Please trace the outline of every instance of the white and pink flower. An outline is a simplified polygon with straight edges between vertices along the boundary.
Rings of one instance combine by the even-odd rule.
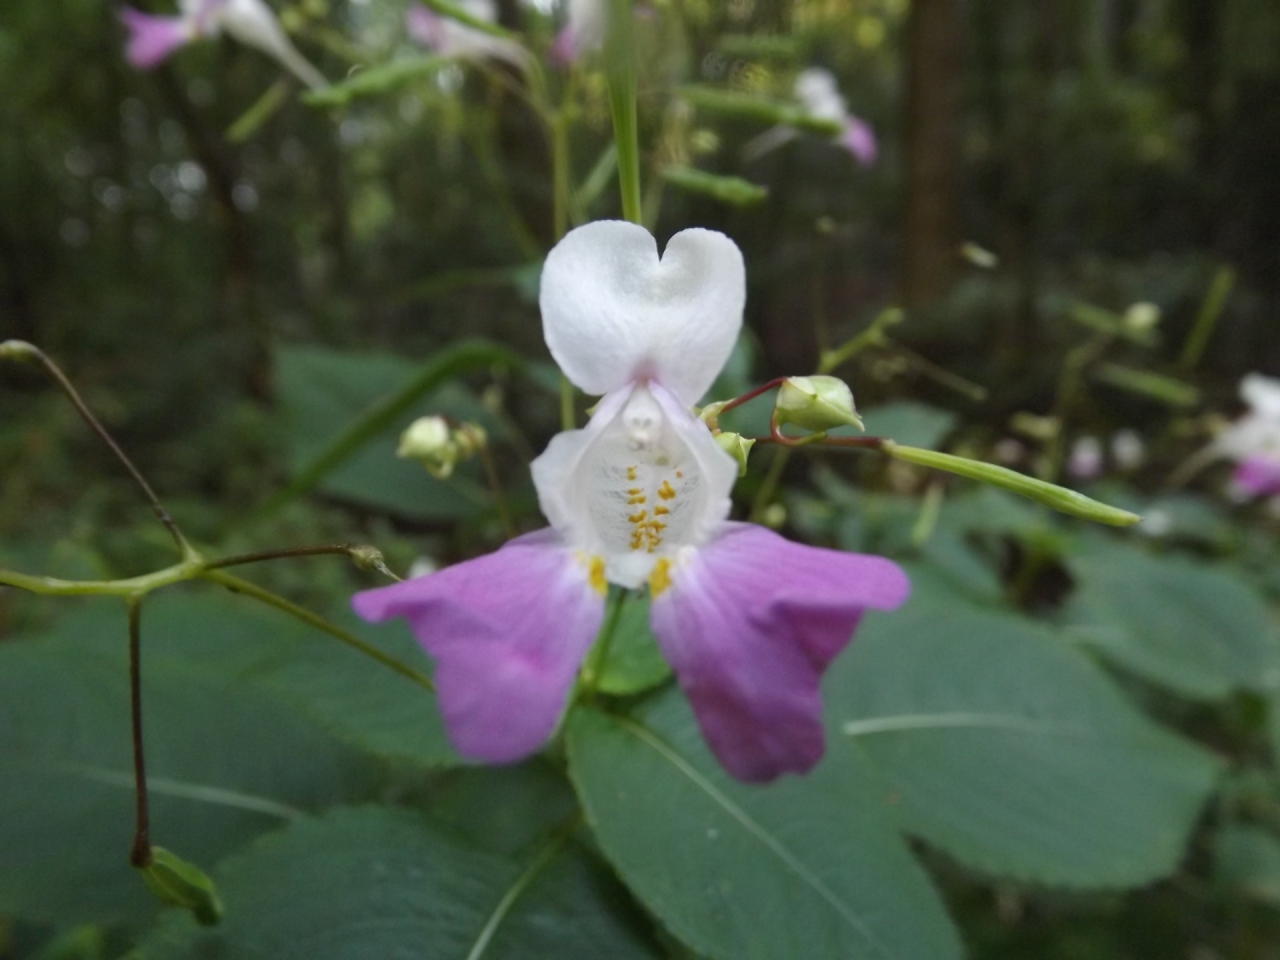
[[[272,11],[263,0],[180,0],[178,16],[157,16],[126,7],[119,14],[129,33],[126,55],[132,66],[141,69],[150,69],[159,65],[181,47],[193,42],[211,39],[223,32],[239,42],[259,50],[274,58],[309,87],[316,89],[326,86],[328,82],[294,47]]]
[[[405,27],[410,38],[439,56],[462,60],[502,60],[522,69],[528,66],[530,58],[528,50],[514,40],[496,36],[443,15],[421,3],[413,3],[405,13]],[[497,11],[493,0],[461,0],[458,6],[473,17],[489,23],[497,23]]]
[[[819,680],[830,661],[846,646],[866,609],[892,610],[906,599],[910,584],[901,569],[888,560],[795,544],[762,527],[728,520],[737,465],[689,408],[707,391],[731,352],[740,330],[745,297],[745,270],[737,245],[720,233],[694,228],[674,235],[661,257],[652,235],[633,223],[602,221],[573,230],[550,252],[543,270],[540,299],[545,339],[565,375],[583,391],[603,397],[585,428],[558,434],[531,466],[540,504],[551,527],[516,539],[493,553],[418,579],[356,595],[354,607],[368,621],[404,617],[436,663],[440,706],[453,743],[464,756],[490,762],[513,762],[538,750],[555,731],[581,663],[603,623],[608,583],[650,590],[652,630],[693,707],[704,734],[725,768],[744,781],[763,781],[812,767],[824,752]]]
[[[1243,379],[1240,386],[1240,396],[1249,409],[1243,416],[1216,438],[1212,449],[1219,455],[1237,463],[1232,483],[1235,491],[1242,499],[1280,493],[1280,380],[1253,373]]]

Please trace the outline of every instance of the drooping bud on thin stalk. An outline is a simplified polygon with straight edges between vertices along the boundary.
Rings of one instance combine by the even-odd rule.
[[[12,340],[0,343],[0,360],[7,359],[37,362],[61,390],[83,419],[111,451],[137,484],[149,502],[157,517],[170,533],[183,555],[184,559],[192,559],[197,557],[196,551],[191,546],[146,479],[106,429],[97,419],[66,376],[48,356],[37,347],[24,341]]]
[[[220,922],[223,912],[223,905],[212,881],[203,871],[164,848],[154,847],[150,849],[151,859],[146,866],[139,868],[142,878],[150,890],[165,903],[187,909],[201,926],[214,926]]]
[[[605,44],[606,71],[615,139],[618,150],[618,167],[623,215],[629,221],[639,224],[642,220],[642,202],[638,130],[636,61],[632,34],[633,18],[631,0],[608,0],[608,21]]]

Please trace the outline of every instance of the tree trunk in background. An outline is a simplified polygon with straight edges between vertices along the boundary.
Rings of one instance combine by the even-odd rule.
[[[903,262],[903,300],[908,307],[924,306],[944,295],[955,279],[959,266],[958,248],[963,239],[961,223],[961,132],[963,112],[965,24],[959,0],[913,0],[907,28],[906,179],[907,201]]]

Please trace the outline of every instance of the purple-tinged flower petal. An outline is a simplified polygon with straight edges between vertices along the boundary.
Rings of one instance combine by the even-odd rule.
[[[125,57],[134,68],[147,69],[156,67],[176,50],[191,41],[194,37],[192,26],[185,18],[156,16],[127,7],[120,10],[119,17],[129,31]]]
[[[578,60],[581,52],[572,26],[565,26],[558,33],[549,50],[549,57],[554,64],[563,67],[570,66]]]
[[[878,142],[872,127],[865,121],[850,115],[846,121],[844,130],[838,139],[839,144],[850,152],[863,166],[870,167],[877,162],[879,151]]]
[[[891,610],[905,602],[911,586],[904,572],[890,560],[800,545],[756,525],[731,523],[720,537],[670,569],[669,583],[663,583],[663,570],[655,571],[651,623],[659,644],[692,704],[704,735],[722,764],[733,776],[748,782],[766,782],[785,772],[805,772],[819,760],[824,750],[820,677],[833,658],[849,643],[865,609]]]
[[[435,680],[445,726],[456,749],[467,758],[496,763],[512,762],[536,752],[553,733],[582,660],[598,632],[604,613],[603,582],[548,529],[513,540],[499,550],[424,577],[356,595],[352,603],[359,616],[374,622],[405,616],[417,640],[436,660]]]
[[[446,28],[444,18],[433,10],[420,3],[414,3],[407,10],[404,17],[406,32],[414,41],[433,51],[439,51],[446,41]]]
[[[1247,497],[1261,496],[1280,492],[1280,460],[1266,457],[1252,456],[1239,462],[1233,475],[1232,482],[1234,488]]]

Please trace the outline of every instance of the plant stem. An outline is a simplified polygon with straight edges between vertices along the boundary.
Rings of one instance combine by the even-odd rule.
[[[0,359],[33,360],[41,366],[46,374],[54,381],[84,420],[124,467],[144,494],[156,515],[174,539],[184,559],[190,559],[198,556],[186,539],[146,479],[91,411],[69,380],[47,355],[37,347],[24,341],[11,340],[0,344]]]
[[[499,516],[506,535],[510,539],[518,536],[518,531],[508,506],[494,458],[488,444],[483,442],[478,445],[478,453],[484,468]]]
[[[1178,366],[1184,374],[1192,371],[1198,363],[1222,314],[1236,281],[1236,272],[1231,266],[1223,265],[1215,274],[1199,311],[1192,329],[1183,345]]]
[[[636,63],[632,35],[634,20],[631,0],[608,0],[608,26],[605,48],[610,105],[618,154],[618,167],[623,217],[634,223],[643,224],[640,153],[638,132]]]
[[[769,506],[779,482],[793,452],[789,446],[779,446],[771,463],[769,469],[756,492],[748,517],[751,522],[759,523],[765,510]]]
[[[631,590],[622,590],[612,605],[605,625],[582,671],[583,681],[587,688],[594,690],[607,662],[608,654],[621,619],[622,610],[631,594]]]
[[[888,328],[904,321],[906,313],[900,308],[893,307],[881,312],[868,328],[833,350],[823,352],[820,357],[818,368],[818,374],[827,375],[868,347],[885,345],[889,342],[885,332]]]
[[[149,866],[153,859],[150,840],[149,807],[148,792],[145,764],[141,691],[141,617],[142,595],[130,597],[128,601],[129,623],[129,650],[130,688],[136,812],[136,827],[130,855],[130,863],[140,869]]]

